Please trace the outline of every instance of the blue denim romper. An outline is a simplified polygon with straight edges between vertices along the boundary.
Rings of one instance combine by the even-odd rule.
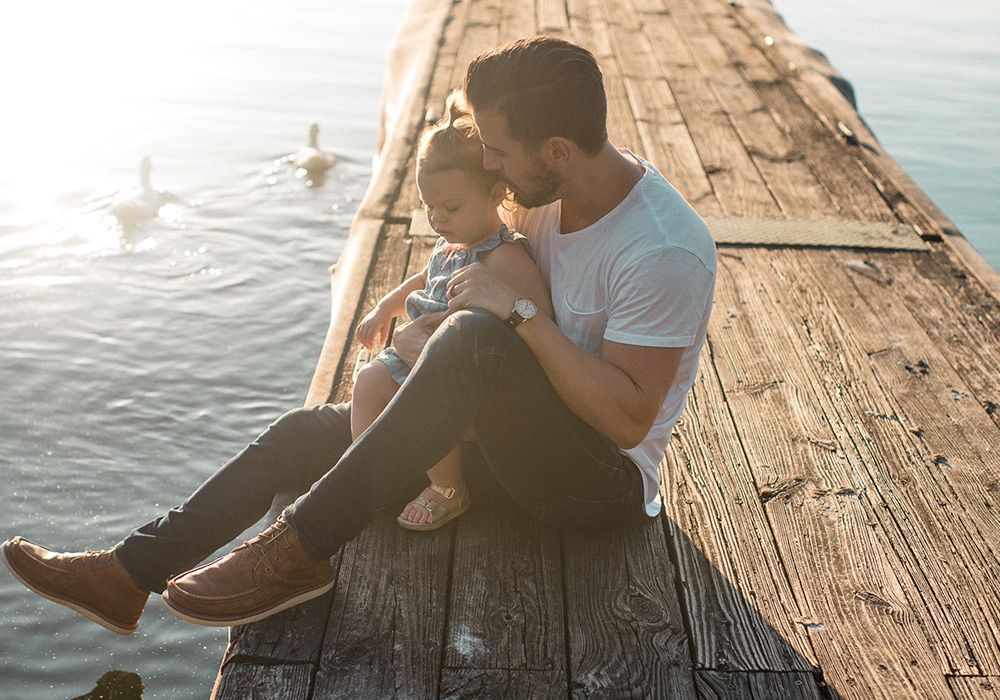
[[[412,292],[406,299],[406,310],[411,322],[423,314],[448,310],[447,283],[454,272],[477,261],[479,253],[494,249],[502,243],[518,241],[527,248],[529,242],[523,235],[510,231],[506,225],[501,224],[497,231],[484,241],[472,247],[463,249],[451,245],[443,238],[439,238],[429,258],[427,273],[427,282],[424,289]],[[387,347],[374,360],[385,364],[394,380],[401,385],[410,371],[409,366],[400,359],[392,347]]]

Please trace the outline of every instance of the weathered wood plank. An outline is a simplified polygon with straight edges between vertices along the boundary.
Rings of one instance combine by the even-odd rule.
[[[412,533],[400,528],[394,520],[402,507],[400,502],[380,513],[375,522],[345,547],[333,595],[330,618],[315,684],[315,697],[437,697],[444,634],[451,556],[451,533],[448,529],[426,533]]]
[[[536,19],[535,0],[505,0],[501,6],[500,32],[498,40],[501,44],[518,39],[530,37],[540,33]]]
[[[636,120],[642,147],[632,146],[635,151],[642,154],[701,212],[707,214],[721,214],[712,186],[689,130],[674,98],[669,84],[656,63],[652,43],[644,30],[644,22],[627,4],[621,4],[617,13],[611,8],[615,21],[611,26],[612,45],[622,64],[626,89]]]
[[[776,207],[773,197],[765,185],[727,115],[698,69],[682,37],[678,35],[650,37],[647,50],[638,53],[645,62],[654,56],[664,63],[664,67],[640,67],[641,75],[653,75],[664,74],[689,131],[709,181],[724,207],[723,192],[732,200],[739,202],[738,208],[725,209],[722,213],[752,216],[762,216],[772,212]],[[622,0],[613,3],[624,16],[630,16],[631,5]],[[671,27],[668,20],[660,23],[661,33],[669,32]],[[636,15],[635,24],[643,26]],[[625,43],[629,37],[626,33],[622,38]],[[714,213],[698,209],[702,214]],[[671,16],[678,11],[673,8]]]
[[[551,672],[539,671],[482,669],[443,669],[441,697],[451,700],[479,700],[483,698],[491,698],[507,700],[535,700],[541,698],[560,698],[566,696],[565,677],[555,682]]]
[[[256,661],[270,663],[318,663],[320,646],[326,631],[326,621],[329,615],[332,596],[326,595],[277,614],[259,623],[231,628],[229,642],[222,665],[223,674],[228,673],[231,665]],[[334,561],[335,569],[340,562]]]
[[[749,0],[721,10],[716,3],[716,14],[726,14],[730,23],[741,28],[754,45],[758,46],[789,87],[813,113],[816,123],[833,135],[840,148],[833,148],[854,157],[863,173],[869,178],[880,196],[903,221],[915,226],[921,234],[934,237],[951,232],[949,245],[955,249],[969,249],[967,243],[957,235],[953,225],[916,186],[895,162],[890,159],[856,112],[848,112],[848,103],[830,81],[836,79],[836,72],[823,59],[799,42],[788,42],[787,28],[773,11],[766,11],[759,0]],[[838,131],[841,121],[848,123],[854,130],[854,140],[848,140]],[[981,269],[989,266],[975,253],[968,261]],[[863,189],[856,192],[859,204],[864,207],[870,194]],[[1000,278],[990,269],[991,277],[997,285],[994,289],[1000,291]],[[847,174],[852,178],[855,174],[852,168]],[[776,42],[772,34],[779,35]],[[801,61],[804,71],[797,65]]]
[[[698,670],[696,678],[700,700],[824,700],[825,696],[811,674],[803,672],[783,673],[741,673]]]
[[[562,38],[568,38],[569,30],[569,19],[565,0],[537,0],[537,20],[538,32]]]
[[[820,116],[825,105],[812,106],[804,100],[802,92],[792,85],[788,70],[780,53],[768,49],[763,43],[763,36],[752,34],[752,28],[741,23],[737,10],[727,3],[717,2],[694,3],[684,0],[681,10],[702,16],[710,27],[733,42],[739,42],[739,32],[744,35],[742,43],[734,43],[734,53],[739,56],[738,66],[748,82],[756,89],[776,120],[783,124],[798,151],[804,154],[817,179],[825,188],[844,218],[881,221],[896,220],[884,198],[853,150],[847,148],[833,125]]]
[[[692,12],[677,11],[669,13],[669,18],[653,15],[643,24],[654,52],[665,60],[671,54],[680,54],[679,46],[687,45],[689,57],[724,111],[757,170],[785,215],[794,218],[834,218],[837,211],[828,194],[816,179],[805,159],[805,155],[789,137],[787,130],[778,122],[757,93],[738,70],[736,57],[757,48],[733,41],[746,39],[744,34],[719,36],[708,26],[700,15]],[[635,0],[647,4],[662,5],[662,0]],[[662,69],[669,75],[674,70],[665,64]]]
[[[803,622],[806,618],[797,605],[756,484],[728,410],[712,364],[710,349],[703,352],[702,367],[685,411],[673,435],[662,480],[663,498],[684,596],[685,609],[698,668],[731,671],[809,671],[817,664]]]
[[[226,674],[218,680],[212,695],[213,700],[271,700],[278,698],[285,700],[312,700],[312,680],[315,667],[309,664],[250,664],[238,663],[232,665]]]
[[[873,265],[855,257],[852,264],[830,265],[826,255],[813,252],[778,256],[772,262],[787,275],[789,289],[798,290],[797,306],[806,310],[810,345],[830,384],[837,386],[840,400],[828,410],[840,412],[859,457],[858,468],[870,472],[873,486],[896,517],[884,524],[890,531],[897,526],[905,546],[899,547],[906,569],[921,587],[921,596],[934,623],[927,633],[938,638],[944,673],[996,673],[998,664],[996,630],[1000,628],[1000,561],[992,544],[1000,540],[1000,524],[994,512],[988,486],[1000,471],[1000,430],[969,396],[961,381],[895,293],[896,286],[881,278]],[[830,283],[822,291],[804,282],[823,272]],[[852,335],[842,334],[841,327],[852,328]]]
[[[641,141],[622,76],[622,70],[612,45],[609,29],[600,0],[567,0],[572,40],[591,51],[602,70],[608,102],[608,131],[611,142],[619,146],[632,148],[641,156]]]
[[[714,317],[710,328],[714,362],[779,545],[793,591],[807,616],[804,621],[827,682],[846,698],[927,698],[948,692],[910,601],[918,596],[905,574],[884,529],[872,526],[881,504],[872,502],[868,482],[843,455],[852,448],[838,440],[844,431],[835,417],[823,414],[816,401],[824,383],[820,372],[809,363],[810,350],[795,337],[793,326],[800,321],[785,316],[785,283],[766,265],[773,252],[746,248],[737,255],[721,255],[716,298],[720,308],[739,310],[728,318]],[[800,311],[793,304],[787,312],[797,316]]]
[[[469,486],[475,502],[470,509],[456,524],[455,550],[447,636],[443,665],[450,683],[466,692],[480,684],[497,683],[541,697],[548,696],[552,688],[561,688],[564,695],[567,687],[559,535],[553,528],[544,526],[523,512],[492,479],[472,479]]]
[[[457,56],[467,16],[471,6],[471,0],[460,0],[453,5],[445,23],[440,45],[438,49],[434,70],[430,78],[424,109],[425,118],[418,128],[419,132],[429,123],[433,123],[444,116],[445,101],[452,90],[462,85],[466,66],[457,64]],[[416,150],[420,133],[413,135],[414,146],[403,170],[399,171],[396,175],[401,181],[399,194],[392,207],[391,214],[395,221],[405,221],[420,203],[415,180],[416,160]]]
[[[1000,700],[1000,677],[996,676],[986,677],[972,677],[950,676],[948,681],[956,700]]]
[[[482,53],[497,46],[500,42],[501,8],[501,0],[472,0],[465,22],[455,62],[455,71],[452,77],[452,85],[459,88],[462,84],[468,64]]]
[[[402,281],[409,256],[409,247],[403,240],[408,231],[408,226],[403,224],[385,224],[370,265],[360,302],[355,313],[352,330],[380,299]],[[346,340],[341,362],[331,393],[330,401],[346,401],[350,399],[353,389],[353,372],[355,361],[363,347],[352,332]]]
[[[890,281],[912,314],[927,331],[951,366],[968,386],[972,396],[991,419],[1000,427],[1000,302],[974,278],[969,275],[968,270],[946,245],[935,244],[935,255],[922,256],[883,254],[874,259],[881,273]],[[848,259],[840,255],[837,260]]]
[[[601,532],[568,532],[563,534],[563,556],[571,697],[578,698],[597,696],[620,698],[670,697],[679,700],[696,697],[688,646],[675,584],[676,577],[660,520],[638,515],[634,522],[620,528]]]

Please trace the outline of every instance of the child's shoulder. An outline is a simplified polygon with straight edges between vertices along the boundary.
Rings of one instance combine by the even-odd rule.
[[[530,250],[527,238],[515,232],[509,232],[501,238],[497,245],[480,253],[480,261],[487,265],[504,264],[525,261],[531,261]]]
[[[497,233],[500,239],[501,243],[519,243],[526,246],[528,240],[524,235],[511,228],[506,224],[502,224],[498,230]]]
[[[472,250],[477,257],[514,244],[519,244],[523,245],[527,240],[524,236],[508,228],[505,224],[501,224],[497,230],[487,238],[472,248]]]

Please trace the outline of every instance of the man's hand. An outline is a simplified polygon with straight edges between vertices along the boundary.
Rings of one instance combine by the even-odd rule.
[[[477,262],[461,268],[451,275],[448,285],[449,309],[454,312],[461,309],[480,308],[492,313],[502,320],[506,319],[520,295],[508,285],[503,282],[484,265]]]
[[[398,356],[409,366],[413,366],[430,337],[443,320],[450,314],[446,311],[429,313],[419,317],[413,322],[397,327],[393,336],[393,345]]]

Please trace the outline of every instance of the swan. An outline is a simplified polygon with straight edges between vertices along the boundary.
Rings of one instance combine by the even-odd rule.
[[[150,183],[152,164],[149,156],[145,156],[140,160],[139,177],[140,182],[139,187],[117,193],[110,207],[110,213],[117,218],[123,226],[132,226],[144,220],[157,217],[161,208],[166,204],[179,202],[180,198],[170,193],[155,189]]]
[[[305,171],[299,173],[300,177],[303,173],[309,177],[307,184],[320,180],[327,170],[335,164],[335,157],[331,154],[325,153],[318,147],[318,138],[319,128],[318,124],[313,123],[310,128],[308,145],[301,148],[292,156],[292,164],[299,171]]]

